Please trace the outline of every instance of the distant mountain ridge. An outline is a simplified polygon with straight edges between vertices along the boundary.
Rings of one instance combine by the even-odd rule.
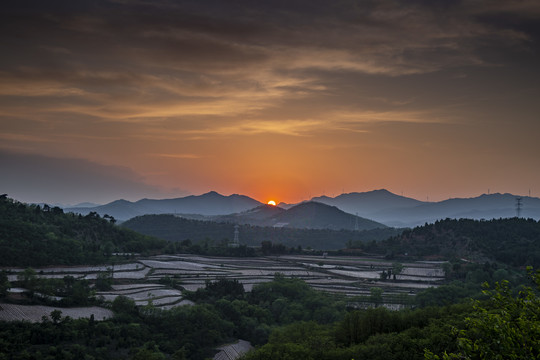
[[[312,201],[315,201],[335,206],[346,212],[353,214],[357,213],[361,216],[370,216],[371,214],[391,208],[408,208],[425,204],[425,202],[410,198],[397,195],[392,193],[385,189],[380,189],[361,193],[355,192],[346,194],[342,194],[334,198],[325,196],[312,198]]]
[[[212,217],[211,220],[221,222],[229,222],[262,226],[286,227],[304,229],[309,229],[354,230],[357,226],[359,230],[368,230],[387,227],[386,225],[347,213],[333,206],[313,201],[308,202],[304,202],[286,209],[275,206],[263,205],[245,212],[223,216]]]
[[[179,213],[208,215],[223,215],[245,211],[261,205],[261,203],[247,196],[235,194],[229,196],[225,196],[213,191],[200,195],[193,195],[181,198],[167,199],[158,200],[154,199],[142,199],[136,202],[132,202],[125,200],[117,200],[107,204],[95,207],[87,207],[65,208],[66,211],[84,214],[95,212],[102,216],[107,214],[119,220],[126,220],[138,216],[148,214],[170,214]]]
[[[441,219],[452,218],[456,219],[465,218],[480,220],[485,219],[512,218],[516,216],[516,196],[511,194],[485,194],[472,198],[457,198],[436,202],[425,202],[400,196],[385,190],[376,190],[371,192],[343,194],[334,198],[328,197],[318,197],[313,199],[329,205],[335,206],[344,211],[366,217],[389,226],[402,227],[412,227],[434,222]],[[522,196],[522,206],[521,217],[540,219],[540,198]]]
[[[388,226],[401,227],[412,227],[448,218],[491,219],[516,217],[516,196],[511,194],[486,194],[471,198],[458,198],[435,202],[426,202],[394,194],[384,189],[366,192],[342,194],[336,197],[315,197],[310,201],[333,206],[351,216],[357,215]],[[262,226],[274,226],[276,222],[292,223],[291,219],[278,221],[281,212],[308,202],[297,204],[280,203],[278,207],[270,208],[258,201],[249,197],[237,194],[225,196],[213,191],[205,194],[188,196],[181,198],[160,200],[144,199],[134,202],[119,200],[104,205],[93,207],[69,207],[64,210],[84,214],[94,212],[103,215],[108,214],[121,221],[145,214],[182,214],[186,217],[203,220],[207,217],[228,217],[232,220],[247,224],[256,224]],[[540,198],[523,196],[521,217],[540,219]],[[294,226],[304,226],[299,223]]]

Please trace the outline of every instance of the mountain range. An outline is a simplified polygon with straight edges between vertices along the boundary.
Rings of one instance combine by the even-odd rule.
[[[80,213],[84,215],[91,212],[95,212],[102,216],[106,214],[112,216],[118,220],[124,221],[133,217],[148,214],[195,214],[208,216],[217,215],[225,215],[245,211],[261,205],[261,203],[247,196],[235,194],[229,196],[225,196],[212,191],[198,196],[193,195],[180,198],[155,200],[157,199],[144,199],[134,202],[123,200],[117,200],[107,204],[93,207],[81,207],[65,208],[64,210],[69,212]]]
[[[287,209],[260,203],[246,196],[236,195],[224,196],[214,192],[197,196],[166,200],[151,200],[145,199],[135,202],[120,200],[102,206],[91,208],[86,207],[76,208],[66,208],[67,211],[86,214],[93,211],[101,215],[108,215],[122,221],[138,216],[148,214],[175,214],[180,217],[191,219],[218,222],[226,222],[258,226],[286,227],[306,229],[357,230],[369,230],[377,228],[385,228],[385,225],[347,213],[333,206],[317,202],[304,202]]]
[[[516,207],[516,195],[495,193],[491,194],[485,194],[472,198],[457,198],[436,202],[425,202],[400,196],[383,189],[362,193],[343,194],[334,198],[326,197],[313,198],[316,201],[335,206],[344,211],[362,216],[387,225],[397,227],[412,227],[448,218],[458,219],[465,218],[478,220],[485,219],[509,218],[517,216]],[[521,206],[520,217],[540,219],[540,199],[533,197],[521,197]]]
[[[308,205],[297,208],[296,212],[302,211],[295,220],[291,220],[291,213],[284,215],[287,211],[306,203],[317,203],[332,206],[348,214],[339,221],[350,223],[344,228],[350,228],[356,221],[352,214],[389,226],[398,227],[413,227],[445,218],[496,219],[516,216],[516,196],[511,194],[486,194],[472,198],[458,198],[435,202],[426,202],[394,194],[386,190],[382,189],[367,192],[342,194],[336,197],[323,196],[314,198],[309,202],[297,204],[281,204],[277,207],[269,207],[250,197],[236,194],[225,196],[212,191],[202,195],[160,200],[144,199],[134,202],[119,200],[101,206],[65,208],[66,211],[84,214],[95,212],[101,215],[108,214],[121,221],[145,214],[182,214],[182,216],[196,219],[220,221],[234,221],[246,224],[254,224],[264,226],[274,226],[281,223],[302,227],[308,226],[308,212],[320,219],[330,215],[329,210],[316,205]],[[540,219],[540,199],[533,197],[521,197],[522,209],[520,216],[528,218]],[[319,226],[326,221],[333,226],[337,226],[336,218],[332,220],[315,221],[310,226]],[[315,208],[321,210],[316,213]]]

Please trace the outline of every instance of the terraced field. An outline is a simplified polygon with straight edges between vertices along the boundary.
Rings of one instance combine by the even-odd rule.
[[[287,277],[300,278],[317,290],[349,296],[369,296],[371,287],[379,287],[383,289],[383,297],[390,308],[397,298],[402,299],[413,295],[419,291],[440,284],[445,275],[439,262],[417,262],[403,263],[403,271],[394,279],[380,280],[381,273],[392,268],[392,263],[381,258],[365,257],[326,257],[305,255],[250,258],[235,258],[207,257],[195,255],[180,254],[144,258],[122,265],[112,265],[72,267],[50,267],[35,269],[40,277],[59,278],[68,275],[81,279],[95,279],[100,272],[113,270],[114,285],[112,290],[96,293],[107,301],[112,301],[118,296],[123,295],[133,299],[137,305],[143,306],[151,303],[156,307],[164,309],[191,304],[182,294],[182,290],[194,291],[205,286],[205,281],[222,278],[235,279],[242,283],[246,291],[250,291],[256,284],[271,281],[276,273],[280,273]],[[165,277],[174,278],[181,288],[175,289],[158,282]],[[5,315],[6,310],[0,310],[0,319],[6,318],[13,319],[17,317],[15,308],[9,307],[10,315]],[[10,281],[16,281],[16,273],[24,269],[5,269],[11,271]],[[21,313],[20,318],[30,317]],[[21,307],[22,313],[29,310]],[[36,313],[42,314],[37,307]],[[79,310],[82,315],[86,312]]]
[[[19,305],[2,303],[0,306],[0,321],[10,321],[21,320],[33,322],[40,322],[43,316],[49,316],[52,311],[57,310],[61,311],[63,317],[68,316],[75,319],[82,318],[89,318],[94,315],[95,320],[102,320],[107,319],[113,316],[112,311],[99,307],[59,308],[61,307],[55,307],[36,305]]]

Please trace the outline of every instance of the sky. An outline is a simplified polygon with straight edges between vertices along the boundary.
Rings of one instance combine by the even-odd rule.
[[[216,191],[223,194],[243,194],[265,202],[271,199],[291,203],[322,195],[332,196],[385,188],[397,194],[432,201],[497,192],[540,196],[540,3],[536,0],[393,1],[251,0],[146,0],[42,1],[9,0],[2,3],[0,30],[0,191],[20,201],[72,204],[83,202],[105,203],[116,199],[167,198]]]

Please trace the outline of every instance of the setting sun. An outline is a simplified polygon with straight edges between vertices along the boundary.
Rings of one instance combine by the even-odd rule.
[[[272,206],[276,206],[276,202],[272,200],[269,200],[267,204]]]

